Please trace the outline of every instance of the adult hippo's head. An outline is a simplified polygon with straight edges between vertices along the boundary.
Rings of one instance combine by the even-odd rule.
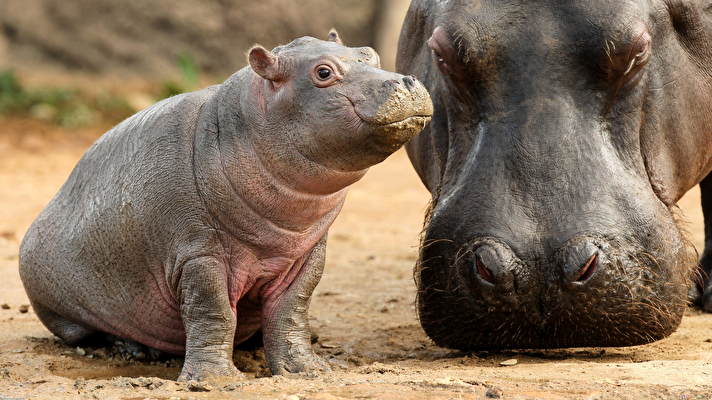
[[[688,286],[696,261],[675,221],[674,206],[681,196],[711,173],[712,158],[712,0],[599,0],[595,1],[525,0],[414,0],[401,35],[398,65],[400,72],[416,75],[430,90],[436,111],[429,127],[409,144],[408,152],[419,175],[432,194],[432,206],[426,224],[417,271],[419,317],[425,330],[441,346],[469,349],[638,345],[665,337],[676,329],[686,306]]]

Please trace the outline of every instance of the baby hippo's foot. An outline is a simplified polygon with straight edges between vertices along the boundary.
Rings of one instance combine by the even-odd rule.
[[[310,345],[302,342],[298,343],[285,343],[277,348],[273,349],[269,363],[273,375],[280,375],[290,373],[303,373],[301,372],[311,373],[327,371],[331,371],[331,368],[325,360],[314,353]]]
[[[179,377],[177,381],[209,381],[226,379],[237,380],[245,379],[246,377],[242,372],[237,369],[231,360],[224,359],[210,359],[192,360],[186,359]]]

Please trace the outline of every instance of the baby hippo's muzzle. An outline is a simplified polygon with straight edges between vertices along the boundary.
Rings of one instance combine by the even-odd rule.
[[[368,129],[373,145],[381,152],[389,154],[395,151],[421,131],[430,120],[433,112],[432,102],[426,89],[415,77],[394,75],[401,77],[397,79],[388,79],[381,82],[378,88],[372,91],[373,97],[355,106],[356,112],[364,123],[364,129]]]

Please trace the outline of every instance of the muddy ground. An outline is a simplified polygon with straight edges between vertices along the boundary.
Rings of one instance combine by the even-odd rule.
[[[343,212],[331,230],[326,272],[313,300],[312,325],[318,335],[315,350],[331,361],[335,371],[318,376],[266,377],[262,351],[237,351],[235,363],[252,377],[243,381],[213,383],[207,387],[174,383],[182,361],[178,359],[156,362],[125,360],[111,349],[71,348],[57,341],[39,322],[31,309],[23,313],[27,301],[17,272],[18,244],[31,221],[56,191],[86,148],[102,130],[98,128],[67,132],[29,121],[0,119],[0,306],[0,336],[0,398],[193,399],[469,399],[492,398],[519,399],[712,399],[712,316],[689,310],[679,330],[668,339],[649,345],[629,348],[601,348],[468,354],[435,347],[421,330],[415,316],[412,268],[416,260],[418,237],[428,198],[402,151],[374,169],[352,189]],[[701,249],[703,228],[696,190],[681,202],[694,243]],[[501,361],[517,359],[515,366],[500,366]]]

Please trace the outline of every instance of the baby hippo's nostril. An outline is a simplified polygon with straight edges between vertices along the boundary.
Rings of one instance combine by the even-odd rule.
[[[410,76],[406,76],[402,79],[405,86],[408,90],[412,90],[415,86],[415,80]]]
[[[392,88],[396,87],[400,85],[400,81],[393,79],[388,79],[383,82],[383,84],[385,87]]]

